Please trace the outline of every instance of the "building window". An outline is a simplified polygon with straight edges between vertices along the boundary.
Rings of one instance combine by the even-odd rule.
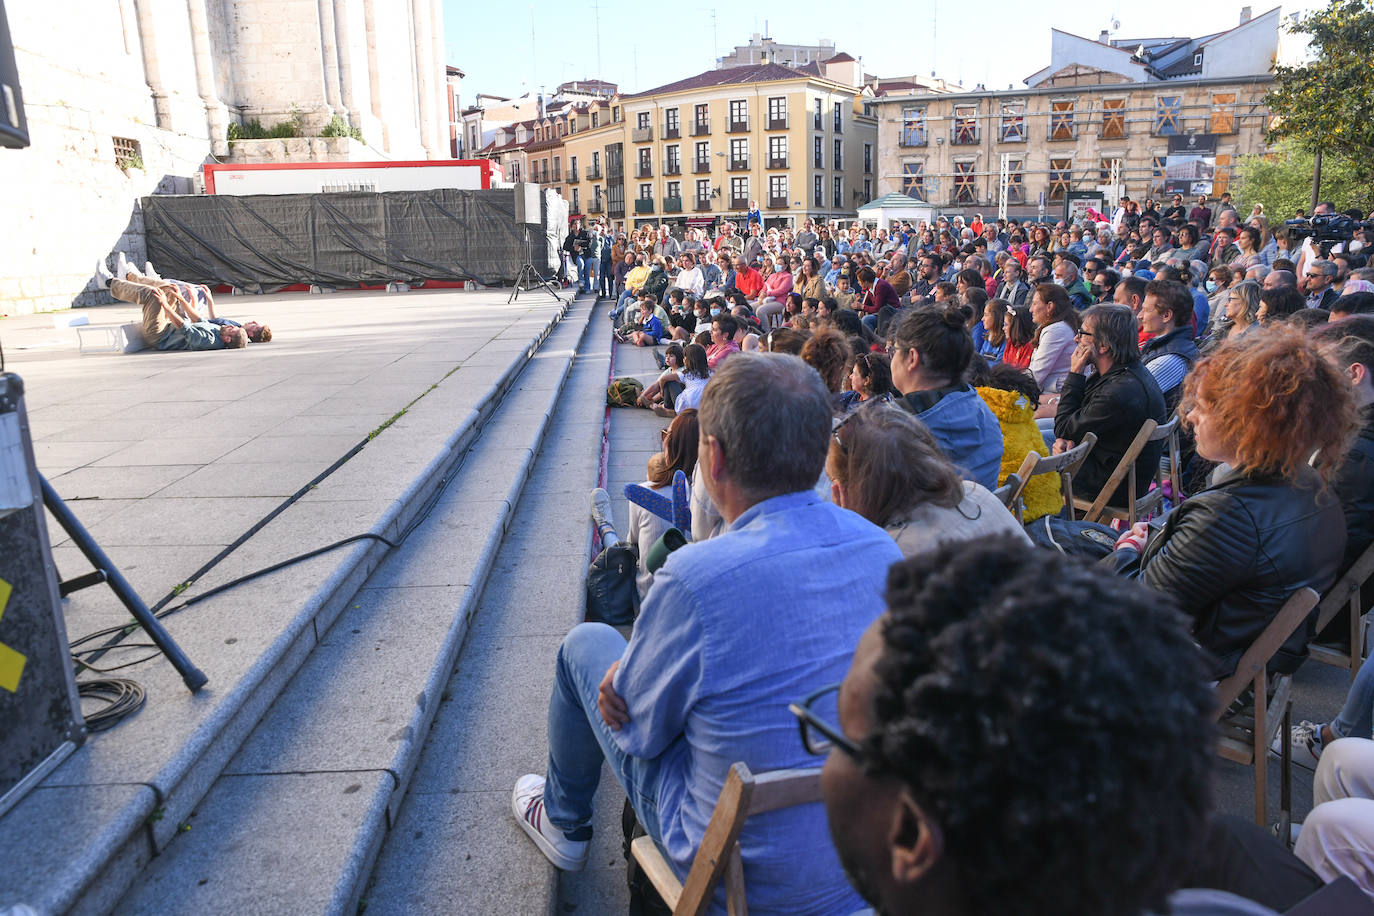
[[[787,207],[788,187],[786,174],[769,176],[769,207]]]
[[[729,145],[730,168],[749,168],[749,161],[748,138],[731,138]]]
[[[1049,165],[1049,200],[1060,201],[1064,200],[1071,184],[1071,159],[1065,158],[1051,158]]]
[[[638,177],[649,177],[652,173],[651,148],[643,148],[638,151]]]
[[[1114,157],[1102,156],[1099,162],[1099,183],[1109,183],[1111,180],[1113,169],[1115,169],[1118,184],[1122,183],[1123,179],[1123,165],[1121,157]]]
[[[1126,98],[1104,99],[1101,139],[1122,139],[1126,138],[1125,116]]]
[[[699,179],[695,181],[696,189],[696,198],[699,203],[709,202],[711,195],[710,183],[709,179]]]
[[[872,173],[872,144],[865,142],[863,146],[863,172],[867,174]]]
[[[843,110],[843,103],[835,101],[833,109],[833,128],[836,133],[842,132],[843,126],[842,116]]]
[[[518,161],[511,161],[511,180],[514,182],[520,182],[520,165]]]
[[[669,134],[676,135],[679,131],[680,127],[679,118],[679,108],[670,108],[665,110],[665,134]]]
[[[974,174],[975,162],[971,160],[954,161],[954,202],[960,204],[970,204],[975,203],[977,198],[975,186],[976,178]]]
[[[818,98],[814,100],[814,111],[813,126],[815,130],[823,130],[823,101]]]
[[[903,161],[902,166],[902,184],[901,191],[905,195],[919,201],[925,201],[923,167],[923,161]]]
[[[709,129],[709,105],[704,103],[695,105],[694,110],[694,122],[699,130],[705,129]]]
[[[1016,205],[1023,204],[1025,199],[1024,190],[1023,160],[1018,158],[1009,158],[1007,166],[1007,200],[1009,204]]]
[[[1216,134],[1230,134],[1236,132],[1235,106],[1236,102],[1236,93],[1213,93],[1212,98],[1212,109],[1210,123],[1210,132]]]
[[[815,136],[813,144],[813,164],[815,168],[823,168],[823,138],[820,136]]]
[[[813,183],[813,202],[815,207],[824,207],[824,195],[823,176],[815,175]]]
[[[681,181],[669,181],[666,184],[665,198],[681,199]]]
[[[769,97],[767,101],[767,111],[768,127],[771,129],[787,127],[787,97]]]
[[[143,162],[139,141],[130,138],[112,137],[115,164],[119,169],[143,168]]]
[[[591,127],[595,128],[599,126],[599,112],[593,111],[591,114]]]
[[[902,125],[899,145],[906,147],[919,147],[927,145],[926,120],[926,112],[924,108],[904,108],[902,114]]]
[[[1161,155],[1151,156],[1151,193],[1161,193],[1165,190],[1166,184],[1166,156]]]
[[[872,198],[872,180],[867,178],[863,179],[863,203],[871,202]]]
[[[730,184],[731,200],[731,209],[737,209],[747,207],[749,192],[749,181],[748,177],[733,177]]]
[[[843,209],[844,207],[842,179],[839,175],[833,178],[833,206],[838,209]]]
[[[666,163],[665,174],[680,174],[681,170],[680,151],[680,146],[676,144],[666,146]]]
[[[571,212],[576,213],[580,212],[579,193],[577,188],[573,188],[572,191]]]
[[[1160,136],[1172,136],[1180,133],[1181,101],[1181,96],[1158,97],[1155,117],[1153,134]]]
[[[748,129],[748,105],[747,100],[733,100],[729,102],[729,128],[733,130],[736,129]]]
[[[959,105],[954,108],[954,126],[952,142],[958,145],[966,145],[978,143],[978,129],[977,110],[976,106]]]
[[[1075,102],[1071,100],[1051,100],[1049,140],[1071,140],[1076,138],[1076,130],[1074,116]]]
[[[600,178],[600,155],[599,151],[592,151],[591,170],[590,178]]]
[[[1228,189],[1232,158],[1230,154],[1217,154],[1216,159],[1216,166],[1213,179],[1213,194],[1218,195],[1225,193]]]
[[[619,106],[612,106],[612,123],[618,123],[621,119],[621,110]]]
[[[769,136],[768,141],[769,159],[768,168],[788,168],[788,155],[787,136]]]
[[[999,131],[999,142],[1026,142],[1025,123],[1025,102],[1021,100],[1009,100],[1003,102],[1001,106],[1001,117]]]
[[[843,141],[836,138],[833,142],[833,158],[832,167],[838,170],[843,168]]]
[[[638,197],[642,200],[647,200],[652,199],[652,183],[642,183],[638,185],[639,190]]]
[[[709,171],[709,141],[697,141],[695,144],[694,169],[698,171]]]
[[[1194,54],[1193,63],[1195,67],[1201,67],[1203,60],[1203,52],[1198,52]]]

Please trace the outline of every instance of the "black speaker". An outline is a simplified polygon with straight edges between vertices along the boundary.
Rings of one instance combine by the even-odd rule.
[[[541,197],[540,185],[532,182],[515,183],[514,189],[515,223],[539,227],[542,223],[540,196]]]
[[[27,123],[14,53],[3,0],[0,0],[0,145],[13,148],[23,148],[30,145]]]

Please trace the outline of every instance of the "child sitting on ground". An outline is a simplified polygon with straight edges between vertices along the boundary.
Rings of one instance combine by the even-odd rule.
[[[629,341],[640,347],[653,347],[658,345],[659,340],[665,336],[664,326],[655,312],[656,308],[651,298],[645,297],[640,300],[640,317],[638,326],[629,337]]]

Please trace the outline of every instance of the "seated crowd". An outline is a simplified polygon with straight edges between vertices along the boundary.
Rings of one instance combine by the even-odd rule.
[[[867,903],[881,913],[1241,914],[1282,912],[1342,875],[1374,898],[1374,666],[1363,667],[1339,716],[1280,735],[1315,772],[1314,807],[1291,852],[1264,830],[1214,812],[1215,686],[1299,589],[1328,590],[1374,539],[1374,276],[1354,244],[1316,247],[1224,206],[1183,208],[1181,196],[1165,211],[1127,201],[1100,227],[956,221],[872,231],[831,226],[691,233],[674,250],[669,233],[595,234],[609,246],[618,338],[642,346],[668,345],[639,404],[672,418],[643,486],[668,497],[678,470],[690,479],[691,542],[638,576],[639,613],[628,633],[594,621],[571,630],[557,655],[545,772],[519,777],[511,801],[518,824],[557,868],[579,870],[587,860],[597,782],[608,764],[639,824],[684,880],[735,762],[756,773],[811,767],[822,754],[821,804],[799,804],[748,817],[738,836],[750,913],[853,913]],[[1117,508],[1159,486],[1162,457],[1182,463],[1156,517],[1110,529],[1093,557],[1066,555],[1027,533],[1031,522],[1079,523],[1055,473],[1022,480],[1017,517],[1004,484],[1030,455],[1044,457],[1086,447],[1071,487]],[[1273,674],[1294,673],[1319,635],[1309,620],[1269,660]],[[644,559],[671,523],[634,505],[627,537]],[[1176,451],[1137,443],[1142,427],[1178,418]],[[1133,452],[1135,493],[1117,470]]]

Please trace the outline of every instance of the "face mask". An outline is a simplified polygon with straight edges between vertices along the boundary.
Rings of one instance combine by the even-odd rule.
[[[1066,285],[1064,280],[1060,277],[1056,277],[1051,281],[1056,285],[1062,287]]]
[[[1363,250],[1365,246],[1364,242],[1358,239],[1350,242],[1348,246],[1350,253],[1357,253]]]
[[[719,315],[722,309],[716,308],[712,308],[710,311],[710,316],[715,317]]]
[[[1208,280],[1205,284],[1206,291],[1210,294],[1215,292],[1218,286],[1217,282],[1212,280]]]
[[[1133,271],[1129,269],[1124,269],[1121,272],[1121,277],[1126,278],[1133,276]]]

